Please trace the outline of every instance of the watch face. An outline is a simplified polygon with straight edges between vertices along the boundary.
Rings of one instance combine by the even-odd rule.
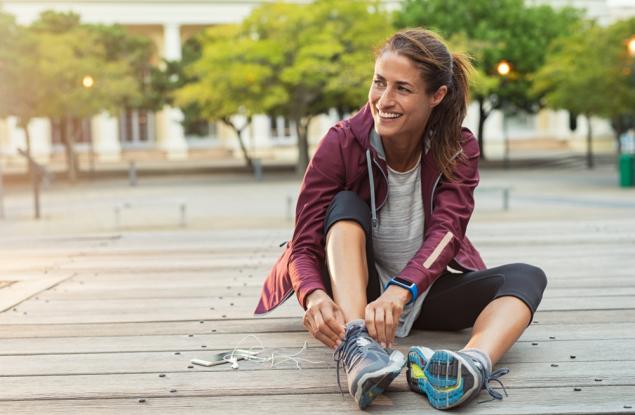
[[[414,284],[411,281],[404,279],[400,277],[396,277],[393,279],[397,282],[406,286],[410,286]]]

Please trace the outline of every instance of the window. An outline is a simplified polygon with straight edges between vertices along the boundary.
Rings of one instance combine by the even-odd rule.
[[[125,109],[119,118],[119,134],[122,145],[127,146],[147,146],[154,142],[154,114],[149,111],[141,109]]]
[[[280,116],[270,116],[270,136],[272,140],[277,141],[287,141],[295,137],[295,133],[294,124],[287,118]]]

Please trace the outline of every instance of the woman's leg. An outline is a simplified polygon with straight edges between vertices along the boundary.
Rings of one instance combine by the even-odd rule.
[[[368,281],[368,269],[366,257],[366,240],[364,230],[357,222],[350,220],[341,220],[331,226],[326,237],[326,249],[327,263],[333,297],[335,302],[343,312],[346,323],[358,319],[364,319],[367,302],[366,292]]]
[[[543,291],[546,285],[546,277],[539,268],[524,264],[510,264],[486,270],[467,273],[462,275],[448,274],[441,277],[435,282],[423,304],[421,316],[414,326],[421,329],[444,330],[458,330],[473,326],[471,337],[464,349],[477,349],[486,353],[494,364],[499,361],[503,354],[514,344],[528,325],[541,300]]]
[[[489,303],[479,315],[473,327],[471,338],[463,349],[477,349],[486,353],[490,358],[492,366],[496,364],[504,354],[516,341],[522,334],[529,324],[532,314],[526,303],[515,297],[509,296],[504,296],[496,299]]]
[[[372,249],[370,211],[369,207],[354,192],[344,191],[337,194],[326,213],[324,230],[325,236],[326,268],[323,273],[323,277],[333,299],[343,312],[346,323],[358,319],[364,319],[367,302],[374,300],[379,294],[379,280],[375,266]]]
[[[507,373],[509,369],[502,369],[492,372],[492,367],[520,336],[531,320],[541,300],[547,279],[541,269],[525,264],[513,264],[460,275],[447,274],[437,279],[424,302],[421,317],[414,323],[417,328],[440,330],[456,330],[473,326],[472,335],[465,348],[457,352],[442,350],[436,352],[426,347],[413,347],[409,353],[408,383],[414,391],[425,394],[433,407],[440,409],[449,409],[463,404],[477,397],[482,388],[486,388],[492,398],[503,399],[502,395],[489,387],[489,382]]]
[[[379,285],[372,252],[370,213],[368,206],[353,192],[345,191],[337,194],[327,211],[325,221],[326,269],[323,273],[324,279],[333,299],[344,316],[347,325],[345,338],[342,344],[336,349],[334,357],[338,363],[338,371],[340,363],[346,368],[349,391],[361,409],[366,408],[400,373],[405,363],[405,357],[397,350],[389,352],[381,347],[367,332],[364,321],[365,310],[368,300],[374,300],[379,294]]]

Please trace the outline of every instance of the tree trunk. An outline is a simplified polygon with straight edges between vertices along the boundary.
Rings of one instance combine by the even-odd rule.
[[[77,160],[74,147],[76,130],[74,127],[74,122],[71,120],[66,118],[62,121],[66,126],[64,133],[62,136],[63,143],[64,143],[67,166],[67,177],[70,182],[76,182],[78,174],[77,164]]]
[[[296,167],[296,171],[299,176],[303,176],[308,166],[309,161],[308,142],[308,126],[312,117],[307,117],[304,123],[301,117],[296,118],[298,119],[294,119],[296,127],[296,131],[298,142],[298,163]]]
[[[27,160],[27,173],[30,177],[33,173],[31,164],[30,160],[32,156],[32,147],[30,134],[29,127],[30,119],[20,119],[19,125],[23,130],[25,134],[26,148],[26,153],[28,157]]]
[[[588,126],[587,133],[587,144],[586,163],[588,169],[594,169],[594,164],[592,144],[592,134],[591,115],[587,114],[586,118]]]
[[[246,166],[249,170],[253,170],[253,163],[251,157],[250,157],[242,136],[243,131],[250,125],[251,121],[251,117],[248,117],[246,125],[239,129],[230,119],[226,118],[222,118],[221,121],[222,122],[229,127],[234,131],[237,137],[239,144]]]
[[[478,99],[479,109],[479,114],[478,131],[477,135],[478,139],[480,154],[480,158],[485,161],[486,158],[484,147],[484,125],[486,120],[490,114],[490,112],[485,110],[484,99]]]

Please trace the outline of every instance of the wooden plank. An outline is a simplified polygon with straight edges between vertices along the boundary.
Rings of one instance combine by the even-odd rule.
[[[167,373],[209,372],[227,372],[230,365],[220,365],[207,368],[198,366],[190,368],[190,358],[209,360],[218,350],[198,350],[196,351],[182,351],[177,355],[172,352],[158,352],[71,354],[0,356],[1,377],[57,375],[61,376],[65,375]],[[608,381],[610,379],[621,384],[632,381],[635,374],[635,360],[583,361],[574,360],[557,362],[558,367],[551,367],[552,362],[534,362],[524,363],[512,361],[520,356],[506,356],[497,366],[509,367],[514,378],[522,379],[531,377],[537,379],[561,377],[571,383],[580,378],[588,382],[590,377],[601,379],[602,384],[615,384]],[[269,358],[275,353],[275,366],[270,362],[240,361],[240,370],[280,370],[297,369],[296,362],[282,357],[299,353],[301,348],[269,348],[260,353],[261,357]],[[333,359],[333,351],[323,347],[311,347],[298,356],[303,359],[300,363],[303,370],[336,368],[336,364]],[[402,352],[407,353],[407,348],[401,348]]]
[[[37,300],[30,301],[21,305],[17,310],[28,312],[31,316],[46,315],[62,315],[79,313],[91,315],[100,314],[112,314],[121,312],[130,313],[149,313],[165,310],[174,310],[176,314],[182,314],[189,309],[196,310],[215,308],[233,317],[236,313],[253,312],[258,300],[256,294],[258,290],[252,290],[249,296],[237,296],[237,294],[246,291],[242,288],[212,292],[208,298],[156,298],[134,299],[106,299],[98,301],[90,300],[43,301]],[[571,297],[555,297],[545,296],[540,305],[540,309],[545,311],[554,310],[614,309],[630,309],[635,308],[635,296],[619,296]],[[234,291],[234,296],[226,296]]]
[[[256,341],[245,338],[249,333],[218,334],[134,336],[100,337],[73,337],[71,342],[68,337],[50,338],[41,338],[36,341],[28,338],[14,338],[4,339],[0,344],[0,355],[65,354],[131,352],[218,350],[232,349],[242,341],[241,347],[260,344]],[[587,361],[616,360],[614,356],[623,356],[623,352],[635,346],[635,338],[614,339],[572,340],[560,340],[554,332],[555,339],[547,339],[540,341],[519,341],[512,348],[506,358],[516,362],[569,361],[571,355],[575,355],[577,360]],[[469,338],[469,332],[439,332],[432,334],[428,332],[414,331],[410,336],[398,340],[398,346],[406,349],[413,345],[424,345],[434,348],[461,348]],[[325,347],[306,332],[292,332],[290,333],[259,333],[258,337],[263,345],[268,348],[288,347],[300,349],[306,340],[310,347]]]
[[[129,374],[125,373],[100,375],[44,376],[30,376],[0,377],[0,401],[22,399],[57,399],[116,398],[142,396],[151,397],[186,396],[241,396],[258,394],[264,396],[283,393],[297,394],[301,396],[312,394],[337,393],[338,388],[334,369],[307,369],[300,371],[296,369],[266,370],[234,370],[227,368],[221,371],[203,371],[177,372],[168,374],[164,377],[158,377],[156,373]],[[548,364],[542,363],[528,367],[520,367],[504,379],[505,386],[512,394],[515,388],[535,387],[536,379],[540,379],[540,387],[592,387],[600,383],[604,386],[628,386],[635,387],[635,372],[626,368],[614,367],[613,372],[603,371],[596,375],[584,374],[580,364],[580,373],[571,374],[560,367],[553,368]],[[409,391],[403,372],[389,387],[389,391]],[[598,377],[602,382],[594,381]],[[601,365],[596,365],[600,371]]]
[[[57,277],[44,277],[42,278],[15,282],[9,286],[0,289],[0,313],[10,309],[25,300],[61,282],[70,276],[59,276]]]
[[[300,318],[258,318],[243,320],[230,320],[165,322],[113,323],[92,324],[0,325],[0,338],[6,339],[11,338],[78,337],[99,337],[200,334],[243,333],[247,334],[293,332],[306,332]],[[608,339],[626,339],[635,337],[635,324],[630,316],[621,316],[627,321],[617,322],[609,314],[601,324],[588,322],[581,324],[589,313],[583,312],[567,312],[571,314],[566,321],[548,325],[544,320],[537,324],[530,325],[519,339],[523,341],[536,341],[551,340],[552,336],[560,340],[578,340],[599,338]],[[456,332],[457,336],[463,337],[470,329]],[[423,332],[425,336],[436,336],[437,332]],[[546,317],[538,313],[537,318]]]
[[[360,414],[359,410],[351,397],[337,393],[295,395],[287,394],[272,394],[265,397],[256,395],[216,397],[202,396],[171,396],[167,398],[151,398],[142,393],[134,397],[107,399],[89,399],[73,400],[69,399],[5,401],[0,403],[0,412],[9,414],[22,415],[37,413],[44,413],[52,415],[75,413],[86,415],[100,415],[116,413],[120,415],[132,414],[195,415],[250,413],[257,407],[258,412],[284,415],[311,414]],[[634,390],[632,386],[600,386],[594,385],[577,392],[570,387],[539,387],[517,388],[509,391],[509,396],[502,401],[489,402],[481,404],[474,403],[453,412],[476,415],[516,415],[543,414],[547,415],[574,414],[594,415],[604,413],[632,413]],[[367,410],[372,413],[389,414],[419,415],[423,413],[436,413],[423,396],[411,392],[391,391],[378,397]],[[139,398],[145,398],[144,402],[139,402]],[[481,394],[483,401],[487,395]]]
[[[210,298],[218,294],[218,288],[225,289],[223,296],[230,298],[238,297],[257,298],[261,290],[261,284],[252,280],[251,284],[245,286],[232,280],[228,285],[220,282],[214,287],[204,283],[193,286],[189,284],[185,286],[181,285],[175,287],[167,288],[155,285],[141,289],[142,283],[135,289],[122,289],[116,284],[106,288],[95,288],[90,284],[76,285],[69,289],[68,285],[64,285],[61,289],[54,292],[45,292],[38,296],[38,301],[45,300],[61,302],[65,301],[112,300],[127,299],[131,300],[158,299],[180,299],[186,302],[191,299]],[[603,284],[596,288],[560,287],[556,288],[548,287],[542,298],[583,297],[620,296],[635,296],[635,278],[632,278],[632,286],[607,286]]]

